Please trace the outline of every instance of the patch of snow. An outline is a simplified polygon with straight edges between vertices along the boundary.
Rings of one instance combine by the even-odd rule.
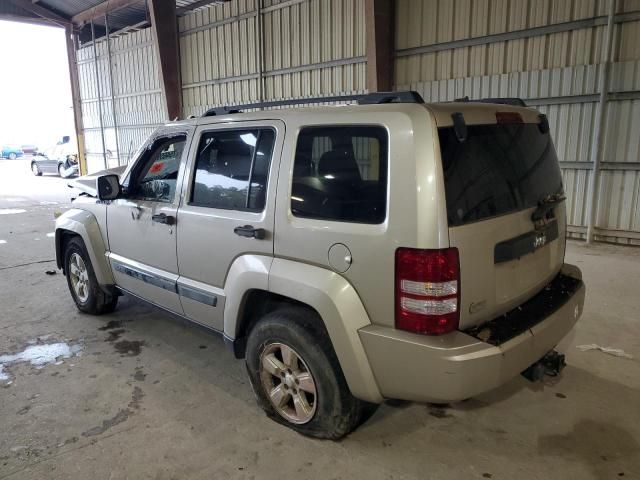
[[[75,355],[79,355],[83,347],[81,344],[72,345],[62,342],[56,343],[31,345],[21,352],[14,354],[6,354],[0,356],[0,381],[10,380],[8,374],[4,372],[4,367],[8,365],[23,362],[29,362],[35,367],[39,369],[49,364],[58,364],[62,362],[58,360],[70,358]]]
[[[50,232],[45,235],[50,238],[56,237],[55,236],[55,232]]]
[[[5,240],[0,240],[0,244],[5,244],[8,242]]]
[[[18,209],[7,208],[3,209],[0,209],[0,215],[17,214],[26,212],[26,210],[22,209]]]

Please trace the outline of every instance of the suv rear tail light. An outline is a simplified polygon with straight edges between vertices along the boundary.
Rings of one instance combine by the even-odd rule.
[[[422,334],[437,335],[457,330],[459,322],[459,305],[460,277],[459,256],[457,248],[439,249],[440,250],[400,248],[396,250],[395,269],[395,328]]]

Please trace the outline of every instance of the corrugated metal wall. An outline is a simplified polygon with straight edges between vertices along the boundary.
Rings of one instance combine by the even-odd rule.
[[[88,171],[93,172],[104,168],[105,156],[109,167],[127,163],[129,158],[153,130],[157,126],[166,121],[155,51],[153,47],[151,29],[141,30],[110,38],[110,56],[106,39],[98,40],[95,47],[91,44],[80,49],[77,53]]]
[[[608,0],[396,0],[396,42],[395,89],[416,89],[429,101],[448,101],[466,96],[470,98],[495,97],[522,97],[548,115],[561,163],[567,196],[568,218],[573,236],[584,237],[586,231],[589,179],[591,172],[593,130],[597,109],[598,78],[601,72]],[[618,14],[614,37],[614,58],[609,85],[610,92],[615,92],[608,104],[602,172],[600,176],[596,239],[640,244],[640,60],[640,1],[618,1]]]
[[[365,49],[364,0],[264,0],[258,17],[258,0],[238,0],[226,4],[204,8],[180,18],[179,22],[184,111],[185,115],[200,115],[209,107],[270,100],[358,93],[365,91]]]
[[[417,89],[427,101],[452,100],[459,97],[520,96],[548,115],[560,157],[568,200],[569,220],[573,234],[582,238],[586,229],[593,142],[608,0],[396,0],[395,89]],[[178,18],[184,115],[200,115],[209,107],[282,99],[366,92],[364,0],[261,0],[235,0],[226,4],[205,6]],[[127,162],[130,154],[164,118],[163,102],[150,28],[111,39],[111,78],[106,41],[97,42],[97,63],[92,44],[79,50],[78,57],[89,171],[103,167],[103,149],[111,155],[110,165]],[[640,0],[619,0],[615,27],[614,58],[609,88],[614,94],[608,104],[603,165],[599,184],[598,239],[640,244],[640,67]],[[101,146],[103,125],[105,148]]]

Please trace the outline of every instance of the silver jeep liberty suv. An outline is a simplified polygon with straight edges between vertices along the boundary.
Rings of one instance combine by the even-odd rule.
[[[100,315],[114,310],[119,294],[129,294],[222,334],[236,356],[244,359],[258,402],[271,418],[306,435],[337,440],[355,428],[385,399],[443,403],[465,399],[499,386],[523,371],[531,379],[561,370],[564,357],[553,350],[582,313],[585,290],[578,268],[564,263],[566,226],[562,179],[546,117],[515,98],[426,104],[416,92],[392,92],[326,99],[352,102],[337,106],[255,110],[287,103],[281,102],[210,110],[203,117],[170,123],[156,130],[122,172],[107,171],[77,180],[76,186],[86,191],[56,223],[56,262],[66,276],[73,299],[80,311]]]

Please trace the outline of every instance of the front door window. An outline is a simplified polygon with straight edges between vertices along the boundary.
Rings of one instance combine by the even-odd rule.
[[[175,195],[179,168],[182,155],[186,140],[183,136],[158,141],[151,149],[146,158],[141,161],[141,167],[138,171],[137,180],[130,189],[130,197],[143,200],[167,203],[172,203]]]

